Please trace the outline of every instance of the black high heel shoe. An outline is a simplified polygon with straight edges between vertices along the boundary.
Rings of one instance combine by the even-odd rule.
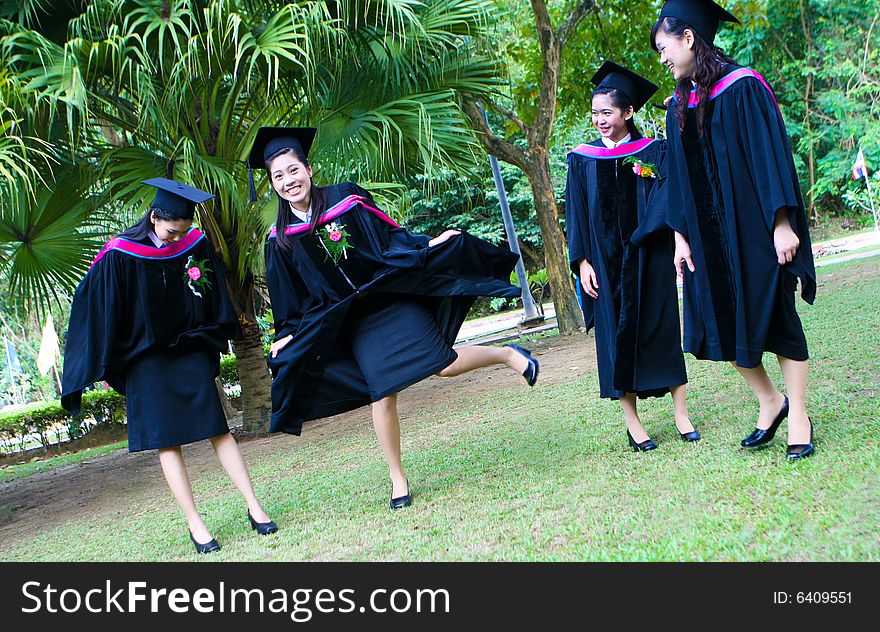
[[[278,531],[278,528],[274,521],[270,521],[265,523],[259,523],[255,521],[248,510],[247,516],[253,530],[256,530],[259,535],[266,535],[274,533]]]
[[[742,447],[749,448],[753,448],[767,443],[773,439],[778,428],[781,423],[789,414],[789,399],[785,397],[781,410],[771,424],[769,428],[765,429],[756,428],[751,434],[744,438],[741,442]]]
[[[641,451],[643,452],[652,450],[657,449],[657,445],[650,438],[644,442],[638,443],[636,442],[629,431],[627,429],[627,437],[630,445],[634,451]]]
[[[201,554],[205,554],[217,551],[219,551],[221,548],[220,544],[213,538],[208,542],[203,544],[196,541],[191,531],[189,531],[190,538],[194,545],[197,553]]]
[[[396,498],[392,497],[390,500],[390,508],[393,510],[399,510],[412,504],[411,496],[409,492],[409,485],[407,479],[407,494]],[[392,485],[392,494],[393,492],[393,483]]]
[[[503,345],[511,348],[525,357],[528,362],[528,365],[522,374],[530,387],[534,385],[538,379],[539,367],[539,362],[534,358],[532,356],[530,351],[518,345],[510,343],[512,344]]]
[[[786,459],[790,461],[800,460],[809,456],[813,453],[815,449],[813,443],[813,427],[811,419],[808,417],[809,426],[810,426],[809,442],[806,444],[798,444],[788,445],[786,455]]]
[[[681,439],[686,442],[695,442],[701,440],[701,434],[696,430],[690,432],[684,433],[680,433]]]
[[[692,431],[683,433],[679,432],[682,441],[687,442],[695,442],[701,440],[701,434],[695,429]],[[692,422],[688,421],[693,425]]]

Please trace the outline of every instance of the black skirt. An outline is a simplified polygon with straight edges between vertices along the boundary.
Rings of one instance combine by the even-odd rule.
[[[442,370],[456,360],[457,354],[444,339],[435,319],[425,305],[413,297],[385,294],[372,294],[355,301],[347,316],[343,330],[346,334],[356,361],[369,387],[371,401],[375,402],[385,397],[396,393]]]
[[[227,433],[229,429],[214,380],[218,370],[219,356],[217,352],[202,351],[184,352],[163,349],[149,352],[128,367],[125,374],[127,423],[130,452],[179,446]]]
[[[797,277],[784,272],[777,286],[777,294],[772,314],[769,321],[765,350],[795,361],[807,361],[809,356],[807,343],[802,324],[796,309]]]

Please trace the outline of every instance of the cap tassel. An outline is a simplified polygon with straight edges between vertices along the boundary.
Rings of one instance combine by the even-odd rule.
[[[249,186],[249,200],[254,203],[257,199],[257,195],[256,192],[254,179],[253,175],[253,171],[249,166],[248,170]]]

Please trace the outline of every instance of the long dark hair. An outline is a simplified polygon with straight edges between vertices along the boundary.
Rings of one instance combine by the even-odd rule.
[[[148,237],[150,232],[154,232],[153,226],[150,218],[151,212],[156,218],[171,221],[182,219],[171,214],[158,207],[151,207],[142,217],[138,222],[124,231],[117,236],[132,240],[142,240]]]
[[[624,112],[633,105],[629,96],[624,92],[618,89],[609,87],[597,87],[592,94],[592,98],[598,95],[608,95],[613,106]],[[631,136],[631,140],[637,140],[642,138],[642,134],[635,124],[634,116],[626,121],[628,131]]]
[[[293,241],[285,232],[286,226],[292,222],[294,217],[288,201],[276,193],[278,200],[278,210],[275,223],[276,231],[276,242],[282,250],[290,250],[293,246]],[[313,234],[317,229],[318,224],[327,206],[327,198],[324,187],[318,187],[311,180],[311,206],[312,214],[310,222],[309,233]],[[265,164],[270,180],[269,165],[273,159],[283,154],[290,153],[308,169],[309,163],[305,154],[297,147],[290,147],[281,149],[268,157]]]
[[[705,128],[708,111],[709,92],[712,85],[721,78],[727,65],[736,64],[735,60],[729,56],[719,47],[706,41],[691,27],[677,18],[665,17],[658,20],[652,28],[651,37],[652,46],[656,49],[655,35],[660,30],[679,39],[683,37],[685,30],[691,30],[694,37],[694,70],[691,76],[684,78],[677,83],[675,90],[677,101],[675,108],[680,130],[684,132],[691,89],[691,80],[697,84],[697,96],[699,103],[696,108],[698,131],[702,135]]]

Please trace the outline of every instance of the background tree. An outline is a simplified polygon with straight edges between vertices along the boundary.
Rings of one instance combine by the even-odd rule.
[[[740,0],[732,3],[731,11],[742,18],[743,26],[721,30],[720,41],[741,63],[752,66],[764,75],[774,88],[786,121],[811,218],[815,224],[855,211],[861,213],[853,218],[858,225],[871,224],[871,216],[858,206],[858,201],[864,194],[864,183],[851,181],[851,166],[861,144],[872,174],[880,165],[880,9],[877,3],[852,0],[833,2],[822,0]]]
[[[650,0],[635,0],[628,2],[598,2],[591,0],[560,2],[551,7],[543,0],[498,0],[497,4],[499,20],[488,44],[506,65],[509,83],[504,93],[490,98],[469,98],[464,103],[472,126],[478,131],[486,151],[521,169],[531,186],[537,220],[541,232],[544,258],[561,333],[570,333],[583,326],[576,300],[569,267],[566,241],[560,225],[559,202],[564,185],[565,151],[592,136],[589,116],[592,88],[588,81],[603,58],[611,58],[651,77],[660,74],[660,64],[650,64],[653,51],[646,50],[647,36],[656,13],[655,3]],[[477,102],[483,103],[492,114],[492,128],[486,124],[476,107]],[[558,122],[562,133],[553,131]]]

